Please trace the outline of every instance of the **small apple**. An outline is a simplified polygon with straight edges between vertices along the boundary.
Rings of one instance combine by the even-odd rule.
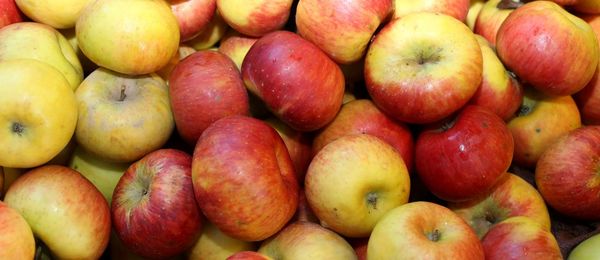
[[[451,16],[460,21],[465,21],[470,5],[470,0],[394,0],[394,12],[393,19],[397,19],[405,16],[410,13],[423,12],[439,13]]]
[[[4,249],[0,251],[0,259],[34,259],[35,251],[36,250],[35,245],[34,236],[31,229],[25,219],[21,215],[20,213],[13,209],[0,200],[0,248]]]
[[[295,130],[280,120],[273,117],[270,117],[264,121],[275,129],[281,137],[284,142],[294,165],[297,181],[298,179],[299,184],[304,184],[304,176],[312,158],[312,138],[306,133]]]
[[[1,28],[13,23],[17,23],[23,21],[23,16],[20,10],[17,6],[15,2],[15,0],[0,0],[0,28]]]
[[[449,209],[440,205],[429,202],[420,201],[407,203],[388,212],[376,225],[369,239],[367,251],[367,259],[393,259],[400,255],[405,259],[476,259],[481,260],[485,258],[483,248],[478,238],[469,225]]]
[[[180,32],[180,41],[183,42],[193,38],[199,34],[205,29],[212,19],[216,11],[216,0],[169,0],[172,11],[178,23]]]
[[[367,90],[376,105],[384,112],[397,120],[410,123],[429,123],[443,119],[464,106],[477,90],[482,80],[482,53],[473,32],[463,23],[447,15],[422,12],[407,15],[402,18],[391,21],[379,32],[370,46],[365,61],[365,77]]]
[[[600,66],[598,66],[592,80],[580,91],[574,94],[573,96],[578,106],[581,116],[582,122],[587,125],[596,125],[600,124]],[[600,44],[600,15],[581,15],[580,17],[590,24],[595,33]]]
[[[254,243],[240,240],[230,237],[222,232],[213,224],[208,221],[203,221],[201,235],[195,243],[193,247],[187,252],[187,259],[193,260],[196,259],[224,259],[238,252],[247,251],[253,251],[259,247]]]
[[[496,39],[498,30],[504,21],[513,10],[524,4],[521,0],[488,0],[483,6],[475,22],[473,29],[475,33],[480,35],[488,41],[492,47],[496,47]]]
[[[217,9],[229,26],[241,33],[250,36],[259,37],[269,33],[283,28],[289,17],[293,1],[291,0],[217,0]]]
[[[238,32],[234,30],[229,30],[223,37],[220,42],[218,51],[226,55],[233,60],[239,70],[241,71],[241,67],[244,59],[249,50],[252,46],[258,39],[258,38],[243,35]]]
[[[216,43],[220,41],[224,36],[229,29],[229,27],[217,10],[213,16],[211,20],[204,30],[199,34],[193,38],[183,42],[196,50],[206,50],[214,47]]]
[[[37,22],[49,25],[58,29],[74,28],[76,22],[84,8],[89,4],[93,2],[92,0],[61,0],[47,1],[15,0],[16,3],[20,10],[28,17]]]
[[[76,171],[64,166],[49,165],[36,168],[25,173],[14,182],[6,193],[4,200],[6,204],[20,213],[30,226],[34,235],[47,245],[53,256],[60,259],[97,259],[101,256],[108,244],[111,224],[109,207],[102,195],[95,186]]]
[[[599,255],[598,249],[600,248],[600,234],[595,234],[576,245],[571,251],[567,258],[570,260],[578,260],[593,259]]]
[[[228,257],[226,260],[272,260],[272,258],[260,253],[252,251],[243,251],[234,254]]]

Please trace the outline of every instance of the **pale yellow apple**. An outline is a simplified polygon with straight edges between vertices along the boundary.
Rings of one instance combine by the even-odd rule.
[[[258,246],[254,243],[235,239],[223,233],[213,224],[207,221],[203,221],[202,232],[198,240],[189,251],[187,256],[189,260],[203,260],[207,259],[224,260],[228,257],[238,252],[245,251],[254,251]]]
[[[77,41],[76,33],[74,28],[70,28],[68,29],[63,29],[59,31],[67,40],[75,52],[80,62],[84,75],[86,75],[97,69],[98,65],[91,61],[81,50]]]
[[[74,94],[68,83],[61,73],[49,65],[32,59],[20,59],[0,62],[0,108],[0,125],[4,126],[0,136],[0,146],[4,150],[0,155],[0,165],[5,167],[24,168],[36,167],[47,162],[60,153],[70,140],[74,132],[77,121],[78,112]]]
[[[485,0],[471,0],[470,3],[469,11],[468,11],[466,19],[466,23],[471,30],[473,30],[475,25],[475,22],[485,2]]]
[[[107,161],[85,151],[82,147],[78,146],[75,149],[69,161],[69,167],[79,172],[95,186],[103,195],[109,205],[111,205],[113,192],[117,184],[121,177],[130,165],[129,163],[116,163]]]
[[[164,80],[155,74],[139,76],[130,76],[99,68],[87,77],[76,91],[76,95],[79,114],[75,136],[78,144],[91,153],[111,162],[131,162],[139,159],[146,154],[163,146],[169,138],[175,126],[169,100],[168,88]]]
[[[0,201],[0,259],[34,259],[35,249],[35,244],[33,232],[24,218],[15,210],[11,208],[6,204]]]
[[[209,49],[215,46],[215,44],[221,40],[229,29],[229,27],[218,12],[216,12],[212,19],[206,27],[204,31],[197,36],[185,42],[185,44],[190,46],[196,50],[204,50]]]
[[[62,73],[73,90],[77,89],[83,78],[83,71],[79,59],[69,43],[63,35],[55,29],[47,25],[31,22],[22,22],[3,27],[0,31],[0,61],[19,59],[34,59],[50,65]]]
[[[98,65],[124,74],[139,75],[154,72],[165,66],[177,51],[180,38],[179,26],[168,2],[163,0],[97,0],[90,4],[82,13],[76,24],[76,33],[79,46],[85,55]]]
[[[34,21],[46,24],[58,29],[61,29],[74,27],[79,16],[82,11],[92,0],[15,0],[16,4],[22,12]]]

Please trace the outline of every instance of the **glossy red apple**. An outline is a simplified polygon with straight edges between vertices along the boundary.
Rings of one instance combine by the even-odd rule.
[[[573,96],[578,106],[582,121],[586,125],[600,125],[600,66],[598,66],[592,80],[580,91],[574,94]],[[595,33],[598,40],[600,43],[600,15],[581,15],[580,17],[590,24]]]
[[[169,0],[172,10],[178,22],[180,31],[180,41],[183,42],[193,38],[202,32],[210,22],[216,10],[216,0]]]
[[[344,77],[338,65],[316,46],[298,35],[288,31],[276,31],[262,37],[251,47],[242,64],[242,75],[245,83],[249,90],[261,99],[276,116],[294,129],[302,131],[311,131],[321,128],[332,120],[341,107],[344,90]]]
[[[23,21],[23,15],[17,6],[15,2],[15,0],[0,0],[0,28],[10,24],[19,22]]]
[[[298,202],[298,184],[291,159],[283,141],[276,131],[263,121],[245,116],[230,116],[217,121],[207,128],[198,140],[193,154],[192,173],[196,199],[205,216],[223,232],[234,238],[247,241],[259,241],[270,237],[282,228],[294,215]]]
[[[436,128],[432,127],[421,132],[417,138],[415,148],[415,156],[416,170],[426,187],[436,196],[446,201],[462,201],[472,199],[490,192],[492,188],[500,178],[507,170],[511,163],[513,154],[514,144],[512,136],[504,121],[494,113],[485,108],[471,105],[466,107],[453,119],[448,120]]]

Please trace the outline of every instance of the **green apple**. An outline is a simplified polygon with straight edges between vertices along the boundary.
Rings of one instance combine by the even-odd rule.
[[[596,234],[579,243],[576,247],[572,249],[572,250],[568,256],[568,260],[592,260],[596,259],[600,254],[600,234]]]
[[[92,0],[54,0],[50,1],[34,0],[15,0],[16,3],[20,10],[28,17],[37,22],[49,25],[55,28],[59,28],[61,29],[74,27],[79,16],[82,11]]]
[[[6,204],[0,201],[0,249],[0,259],[34,259],[35,245],[34,236],[31,229],[24,218],[14,209],[11,208]],[[1,167],[0,168],[0,174],[1,172]]]
[[[256,243],[239,240],[231,237],[222,232],[213,224],[206,220],[203,220],[203,225],[201,235],[194,245],[188,252],[188,259],[192,260],[199,259],[221,259],[223,260],[232,255],[238,252],[251,250],[255,250],[257,247]]]

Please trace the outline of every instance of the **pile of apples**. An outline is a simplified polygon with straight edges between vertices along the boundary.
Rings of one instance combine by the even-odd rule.
[[[583,259],[600,258],[600,236],[593,236],[576,245],[562,246],[551,228],[552,216],[559,215],[577,222],[592,224],[600,220],[600,125],[600,82],[599,75],[600,0],[519,1],[515,0],[75,0],[0,0],[0,255],[0,259],[416,259]]]

